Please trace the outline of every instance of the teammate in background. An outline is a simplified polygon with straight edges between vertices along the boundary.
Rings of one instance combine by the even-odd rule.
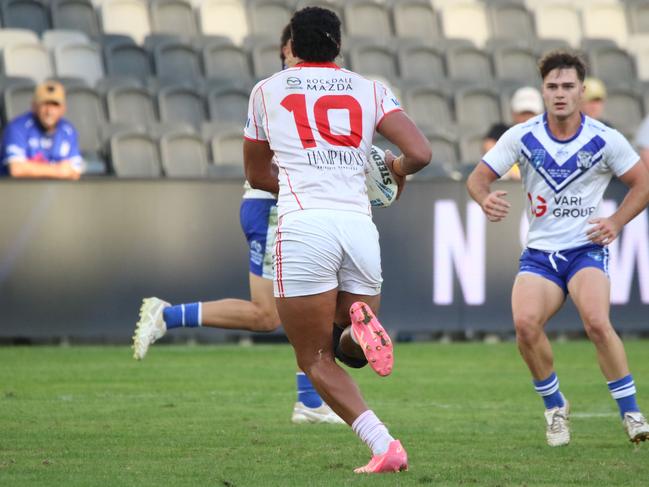
[[[83,160],[79,151],[77,132],[71,123],[63,118],[66,108],[64,87],[57,81],[45,81],[37,86],[34,93],[31,111],[17,117],[8,124],[4,132],[2,146],[2,163],[0,167],[0,174],[8,174],[14,178],[41,178],[79,180],[83,167]]]
[[[513,285],[512,308],[519,350],[531,373],[535,389],[545,403],[546,435],[549,446],[567,445],[570,440],[569,403],[559,389],[559,380],[554,370],[552,349],[544,330],[545,324],[561,307],[569,293],[580,314],[586,333],[595,346],[600,367],[612,396],[617,402],[624,427],[631,441],[640,442],[649,438],[649,425],[636,403],[636,389],[630,373],[624,348],[609,319],[610,285],[608,278],[608,246],[617,236],[624,226],[649,204],[649,174],[639,161],[639,157],[620,133],[579,112],[580,98],[584,90],[585,65],[580,57],[568,51],[552,51],[542,58],[539,64],[544,102],[547,112],[511,128],[483,158],[468,179],[467,188],[474,200],[479,203],[490,222],[499,222],[507,216],[510,207],[504,191],[490,191],[491,184],[509,169],[516,160],[520,161],[523,184],[528,198],[530,223],[527,246],[520,258],[519,272]],[[616,176],[630,188],[625,198],[614,214],[608,217],[598,217],[598,208],[612,175]]]
[[[192,327],[203,326],[259,332],[271,332],[281,326],[273,295],[272,253],[277,225],[277,200],[275,194],[253,189],[247,183],[240,209],[240,223],[248,242],[250,264],[249,280],[251,300],[229,299],[198,303],[189,303],[172,306],[168,303],[155,297],[143,299],[134,339],[134,358],[143,359],[150,345],[163,336],[167,330],[179,327]],[[297,397],[291,419],[293,423],[327,423],[340,424],[344,423],[321,398],[305,374],[299,370],[296,375],[297,387]],[[294,57],[290,47],[290,29],[287,24],[282,33],[280,58],[283,68],[295,65],[299,60]]]
[[[363,366],[362,351],[378,375],[389,375],[392,365],[392,343],[375,316],[379,306],[381,283],[380,253],[377,230],[373,222],[365,188],[364,166],[370,150],[375,130],[404,151],[398,158],[386,151],[386,161],[401,189],[406,176],[422,169],[432,158],[428,141],[401,108],[392,93],[383,85],[337,66],[334,61],[341,49],[340,21],[334,12],[319,7],[307,7],[295,13],[290,21],[293,53],[303,61],[295,66],[259,82],[251,93],[244,145],[244,163],[247,178],[253,187],[279,193],[278,206],[279,221],[275,250],[274,288],[279,315],[295,352],[299,367],[306,372],[316,389],[332,408],[372,450],[373,457],[367,465],[355,470],[360,473],[374,473],[407,469],[407,456],[403,448],[365,403],[356,384],[334,358],[354,367]]]

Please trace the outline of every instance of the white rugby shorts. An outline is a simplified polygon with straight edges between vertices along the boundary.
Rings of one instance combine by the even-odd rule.
[[[280,218],[276,236],[274,258],[274,293],[276,297],[290,297],[314,295],[337,288],[342,291],[363,295],[380,295],[382,281],[380,256],[379,235],[370,215],[349,211],[318,209],[291,211]]]

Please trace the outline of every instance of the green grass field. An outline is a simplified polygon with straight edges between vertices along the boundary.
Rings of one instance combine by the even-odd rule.
[[[590,342],[555,343],[555,352],[563,391],[572,403],[573,442],[567,448],[551,449],[545,445],[542,403],[532,389],[527,372],[513,344],[398,344],[394,374],[383,380],[369,370],[354,371],[368,402],[410,453],[410,472],[378,476],[357,476],[352,469],[369,461],[369,451],[345,425],[292,425],[289,420],[295,392],[293,355],[289,346],[153,346],[145,362],[135,363],[126,347],[0,347],[0,486],[267,486],[536,485],[649,486],[649,444],[636,448],[626,440],[614,403],[599,372]],[[627,349],[639,391],[639,400],[649,412],[649,341],[628,341]]]

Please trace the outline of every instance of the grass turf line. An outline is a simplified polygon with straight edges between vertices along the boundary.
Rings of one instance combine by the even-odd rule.
[[[144,362],[134,362],[127,347],[0,347],[0,486],[157,486],[161,485],[262,486],[528,485],[572,485],[615,486],[646,485],[649,474],[649,444],[636,449],[626,440],[615,404],[598,369],[592,345],[586,341],[554,344],[558,375],[564,392],[571,402],[573,439],[569,447],[551,449],[545,445],[541,399],[534,393],[528,373],[513,344],[396,344],[395,370],[389,378],[380,378],[367,370],[353,371],[370,406],[409,451],[410,471],[396,475],[357,476],[351,470],[369,461],[370,453],[345,425],[292,425],[289,420],[295,394],[294,359],[289,346],[153,346]],[[647,341],[628,341],[626,345],[642,408],[649,413],[649,366]]]

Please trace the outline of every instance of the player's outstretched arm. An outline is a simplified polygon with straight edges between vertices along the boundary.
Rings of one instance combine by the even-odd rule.
[[[469,176],[466,183],[467,189],[470,195],[481,207],[489,221],[496,222],[503,220],[509,212],[510,204],[504,197],[508,192],[500,190],[491,192],[491,185],[497,178],[496,174],[485,164],[480,162]]]
[[[244,138],[243,150],[245,175],[249,183],[253,188],[275,193],[279,193],[278,170],[277,166],[272,163],[274,153],[270,148],[268,142],[262,141],[252,141]]]
[[[392,171],[399,176],[403,176],[415,173],[424,168],[430,161],[432,157],[432,150],[429,142],[412,120],[408,116],[404,111],[395,111],[386,115],[381,122],[377,129],[379,133],[399,148],[403,154],[395,159],[396,165],[388,163]]]
[[[589,239],[594,243],[605,245],[609,244],[614,240],[625,225],[642,211],[649,205],[649,172],[642,162],[638,161],[632,168],[618,178],[629,187],[629,191],[615,213],[607,218],[595,218],[588,221],[594,225],[588,229],[587,234]]]

